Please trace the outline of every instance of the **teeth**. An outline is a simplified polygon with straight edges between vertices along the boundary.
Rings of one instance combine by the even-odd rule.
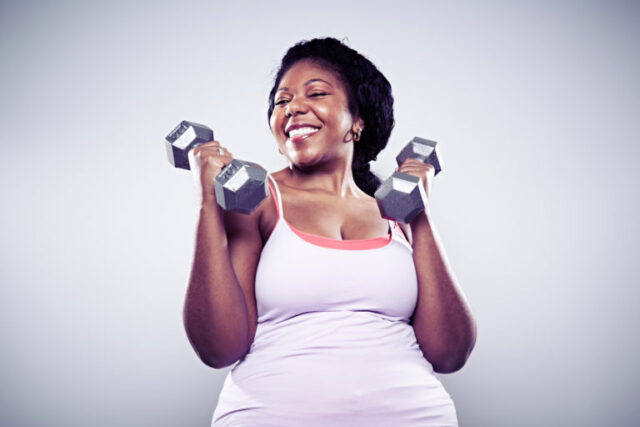
[[[304,128],[299,128],[291,130],[289,133],[289,137],[293,137],[301,135],[310,134],[317,132],[319,129],[314,128],[310,127],[302,127]]]

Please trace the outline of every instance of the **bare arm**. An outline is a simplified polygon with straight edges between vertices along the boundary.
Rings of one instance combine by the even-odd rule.
[[[204,188],[197,231],[194,257],[184,305],[183,320],[188,339],[201,360],[207,365],[218,369],[229,365],[240,359],[247,352],[256,330],[256,315],[254,285],[256,268],[262,247],[258,226],[260,208],[249,215],[225,212],[218,206],[211,188]],[[208,172],[203,169],[207,167],[207,161],[201,161],[203,187],[212,185],[213,178],[231,158],[229,154],[222,164]],[[215,144],[212,154],[215,158],[218,149]],[[194,164],[192,169],[197,172],[198,166]]]
[[[431,362],[436,372],[443,373],[455,372],[464,366],[475,345],[477,333],[477,327],[469,305],[448,262],[443,245],[435,228],[428,206],[410,223],[410,227],[402,227],[413,246],[413,255],[418,281],[418,301],[411,321],[417,340],[425,358]],[[434,167],[413,159],[407,159],[398,169],[403,172],[421,177],[427,195],[429,195],[434,174]]]
[[[197,232],[195,252],[184,306],[183,317],[186,332],[193,348],[204,363],[215,368],[225,365],[242,352],[248,339],[248,322],[246,306],[243,294],[232,267],[228,249],[228,242],[223,223],[222,214],[217,206],[202,205]]]
[[[413,249],[413,256],[418,279],[418,301],[411,322],[419,345],[426,359],[432,363],[434,370],[440,373],[452,373],[462,368],[475,345],[477,329],[470,307],[461,289],[449,264],[438,234],[432,224],[428,211],[420,214],[419,218],[411,223],[411,234]]]

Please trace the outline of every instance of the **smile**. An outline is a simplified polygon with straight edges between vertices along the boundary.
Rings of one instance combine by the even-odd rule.
[[[292,138],[302,136],[308,136],[312,134],[317,132],[319,130],[318,128],[308,127],[304,127],[300,128],[292,129],[288,134],[289,138]]]

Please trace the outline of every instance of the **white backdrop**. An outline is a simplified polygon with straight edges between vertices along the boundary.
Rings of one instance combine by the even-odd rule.
[[[638,181],[640,89],[640,5],[634,1],[420,2],[327,1],[314,3],[239,1],[126,2],[1,2],[0,9],[1,136],[4,165],[0,170],[1,213],[0,376],[0,425],[12,426],[208,426],[227,369],[213,370],[200,362],[189,345],[182,324],[182,307],[194,241],[197,208],[190,173],[173,169],[166,160],[162,139],[182,118],[209,124],[236,157],[257,161],[272,171],[284,166],[267,125],[266,102],[275,69],[287,48],[298,41],[318,36],[347,37],[351,46],[369,57],[393,84],[397,123],[390,142],[373,170],[390,174],[396,153],[414,134],[440,141],[445,169],[434,184],[431,209],[451,263],[472,308],[479,327],[477,345],[465,368],[451,375],[438,375],[456,403],[461,426],[629,426],[638,424],[640,295],[637,262],[640,233]]]

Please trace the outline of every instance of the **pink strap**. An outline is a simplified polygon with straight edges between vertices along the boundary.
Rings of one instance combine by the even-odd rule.
[[[268,182],[269,189],[272,197],[274,201],[276,210],[278,215],[278,220],[280,217],[280,213],[278,200],[276,196],[276,193],[270,180]]]

